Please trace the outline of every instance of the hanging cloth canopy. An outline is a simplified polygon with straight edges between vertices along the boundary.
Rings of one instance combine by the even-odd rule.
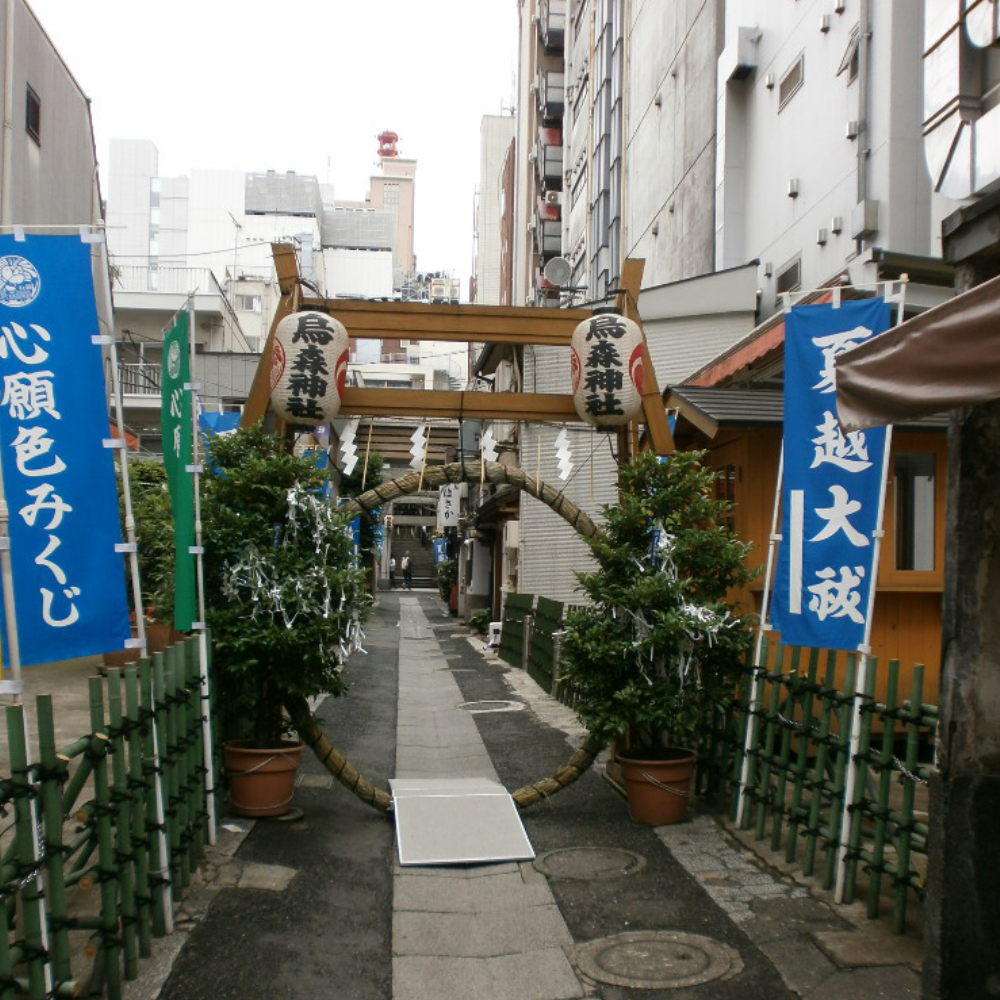
[[[1000,399],[1000,276],[921,314],[839,356],[836,363],[837,402],[840,425],[847,432],[885,424],[900,423],[954,408]]]

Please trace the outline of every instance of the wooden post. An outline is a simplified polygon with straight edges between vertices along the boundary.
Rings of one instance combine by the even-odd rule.
[[[100,925],[100,950],[104,957],[104,970],[109,1000],[120,1000],[122,989],[119,956],[118,920],[117,911],[118,881],[113,842],[107,754],[103,752],[94,763],[93,775],[95,792],[97,841],[101,902]],[[95,734],[104,733],[103,679],[99,676],[89,678],[90,712],[91,729]]]
[[[146,802],[150,792],[149,777],[144,766],[142,744],[140,706],[140,692],[138,672],[134,664],[125,669],[125,714],[129,724],[129,730],[127,738],[129,781],[132,789],[130,807],[132,811],[131,824],[132,837],[131,848],[135,867],[136,915],[139,955],[144,958],[151,956],[151,922],[152,910],[150,892],[148,863],[150,844],[150,837],[146,827]]]
[[[112,752],[112,777],[114,796],[116,803],[116,821],[115,842],[118,876],[120,886],[122,938],[125,980],[134,980],[138,975],[135,884],[133,867],[130,859],[132,855],[131,804],[126,766],[120,669],[111,668],[107,675],[110,733]]]

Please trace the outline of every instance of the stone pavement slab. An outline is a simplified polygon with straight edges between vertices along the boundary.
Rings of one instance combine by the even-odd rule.
[[[518,865],[455,866],[395,868],[393,901],[393,1000],[467,1000],[478,997],[494,1000],[559,1000],[584,995],[567,955],[573,940],[545,879],[524,878]],[[397,728],[396,778],[427,777],[496,778],[496,772],[471,713],[460,707],[464,700],[451,672],[439,669],[444,656],[416,598],[401,598],[399,697]],[[419,641],[421,653],[413,656],[413,645]]]
[[[565,955],[560,949],[546,949],[492,958],[476,958],[397,956],[393,964],[393,1000],[469,1000],[474,997],[495,1000],[565,1000],[584,996],[584,992]]]

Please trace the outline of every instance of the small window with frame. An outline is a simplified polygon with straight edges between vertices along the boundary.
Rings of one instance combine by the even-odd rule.
[[[837,71],[838,77],[846,72],[848,86],[857,79],[859,70],[860,26],[856,25],[852,30],[845,52]]]
[[[778,87],[779,95],[779,112],[783,109],[802,86],[804,82],[804,55],[801,53],[780,79]]]
[[[27,84],[26,95],[26,131],[36,143],[40,145],[41,117],[41,103],[38,95],[31,86]]]
[[[776,275],[776,290],[777,294],[795,291],[801,287],[801,259],[797,256],[781,268]]]

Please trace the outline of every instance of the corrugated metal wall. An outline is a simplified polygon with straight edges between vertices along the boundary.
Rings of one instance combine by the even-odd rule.
[[[751,312],[702,315],[654,321],[644,321],[643,326],[652,362],[660,389],[678,384],[744,336],[753,328],[754,318]]]
[[[581,424],[567,425],[573,465],[568,482],[559,479],[554,440],[562,427],[555,425],[531,424],[521,429],[521,464],[524,471],[560,489],[592,517],[599,521],[601,505],[616,500],[616,467],[607,435]],[[590,571],[595,565],[588,546],[567,522],[541,502],[525,495],[521,503],[518,590],[569,603],[583,603],[573,571]],[[569,392],[569,367],[568,350],[564,348],[537,348],[525,351],[525,391]]]

